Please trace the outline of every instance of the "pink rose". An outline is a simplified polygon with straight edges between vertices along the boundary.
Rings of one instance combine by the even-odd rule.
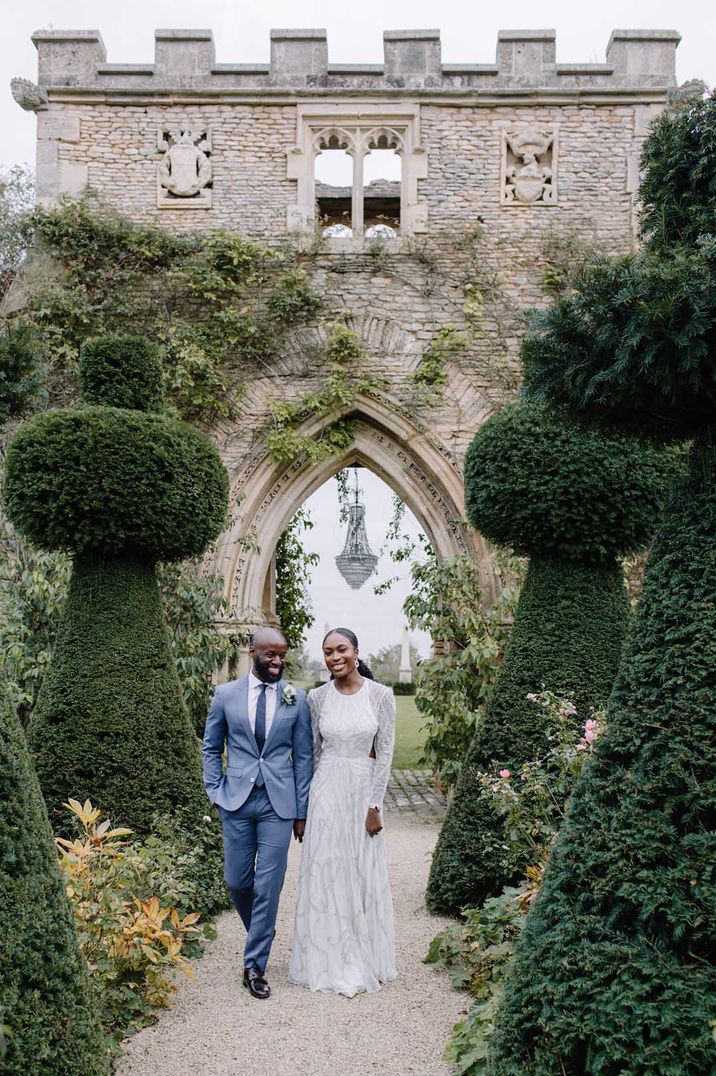
[[[509,770],[507,769],[503,769],[498,772],[501,779],[508,779],[511,775]]]

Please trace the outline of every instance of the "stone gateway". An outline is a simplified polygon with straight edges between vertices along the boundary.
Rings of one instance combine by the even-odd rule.
[[[441,557],[474,554],[487,596],[494,583],[486,544],[464,523],[463,455],[475,431],[518,387],[517,350],[523,328],[522,309],[542,304],[565,263],[587,251],[626,252],[634,245],[640,150],[649,126],[674,91],[677,33],[670,30],[614,30],[603,63],[557,63],[553,30],[500,31],[494,64],[443,64],[437,30],[388,31],[384,35],[384,64],[331,64],[325,30],[272,30],[269,64],[217,63],[209,30],[157,30],[154,64],[109,63],[97,31],[39,31],[32,37],[38,52],[37,83],[15,78],[12,88],[18,104],[37,113],[37,190],[43,204],[88,192],[135,221],[194,231],[231,230],[274,246],[294,244],[324,305],[320,321],[289,336],[284,352],[246,372],[247,391],[233,420],[217,424],[212,433],[229,471],[237,514],[217,546],[215,565],[225,579],[233,623],[256,624],[274,613],[273,550],[282,530],[303,500],[340,468],[358,462],[372,469],[406,500]],[[328,422],[344,416],[352,421],[353,443],[341,456],[317,466],[302,458],[276,463],[257,434],[277,400],[295,400],[320,386],[323,371],[309,360],[319,351],[331,320],[345,324],[361,341],[366,372],[384,387],[358,396],[342,416],[308,419],[301,433],[318,436]],[[425,361],[440,354],[440,376],[428,382]]]

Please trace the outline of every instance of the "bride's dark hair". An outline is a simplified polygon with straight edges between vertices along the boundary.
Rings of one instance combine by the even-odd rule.
[[[354,632],[349,629],[342,627],[338,627],[330,630],[324,637],[323,644],[329,635],[336,633],[340,634],[346,638],[357,651],[359,646],[357,637]],[[369,667],[359,657],[357,668],[360,675],[367,679],[374,680],[374,676]]]

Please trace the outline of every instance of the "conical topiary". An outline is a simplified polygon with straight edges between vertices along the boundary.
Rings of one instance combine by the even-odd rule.
[[[44,549],[71,551],[74,563],[68,598],[54,653],[28,730],[40,781],[50,811],[70,797],[93,800],[114,821],[146,834],[156,812],[200,816],[205,806],[198,744],[185,708],[169,647],[155,575],[156,561],[196,556],[220,533],[227,509],[227,476],[216,449],[196,430],[161,413],[161,368],[157,350],[142,338],[118,337],[86,343],[80,358],[80,379],[87,406],[38,415],[17,432],[8,450],[4,495],[8,516],[27,539]]]
[[[716,995],[716,839],[716,291],[715,254],[716,100],[715,96],[659,119],[645,147],[644,218],[648,243],[644,253],[629,261],[604,262],[582,274],[574,295],[545,314],[529,342],[532,383],[581,413],[626,429],[650,430],[657,438],[693,436],[689,473],[670,504],[650,555],[639,610],[608,710],[607,729],[575,790],[570,812],[561,831],[542,888],[520,940],[491,1043],[490,1072],[497,1076],[711,1076],[715,1058],[711,1029]]]
[[[31,1072],[49,1076],[105,1076],[109,1071],[108,1054],[87,970],[76,939],[72,914],[58,867],[57,854],[37,779],[32,767],[25,737],[3,685],[0,689],[0,1023],[8,1027],[5,1056],[0,1062],[0,1069],[9,1076],[28,1076]]]
[[[468,752],[432,861],[427,898],[430,910],[455,914],[464,906],[477,905],[519,877],[527,863],[516,860],[505,839],[502,822],[479,774],[503,767],[513,768],[544,753],[549,745],[541,709],[526,697],[545,688],[572,696],[576,702],[575,731],[590,715],[590,708],[605,704],[617,670],[627,623],[628,607],[623,572],[616,558],[643,545],[657,516],[664,479],[663,464],[656,452],[629,438],[590,432],[526,400],[506,408],[482,426],[468,452],[464,471],[469,522],[493,541],[531,557],[511,636],[491,699]]]

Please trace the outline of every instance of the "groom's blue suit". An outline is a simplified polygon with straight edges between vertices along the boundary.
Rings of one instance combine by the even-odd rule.
[[[204,781],[208,797],[220,810],[224,832],[225,876],[235,906],[247,930],[244,968],[256,968],[263,974],[269,956],[294,820],[306,818],[309,788],[312,775],[312,737],[309,710],[304,691],[296,690],[295,703],[282,702],[283,684],[279,680],[277,707],[261,753],[251,726],[248,702],[248,676],[217,687],[207,719],[203,744]],[[226,747],[226,770],[222,771],[222,755]]]

